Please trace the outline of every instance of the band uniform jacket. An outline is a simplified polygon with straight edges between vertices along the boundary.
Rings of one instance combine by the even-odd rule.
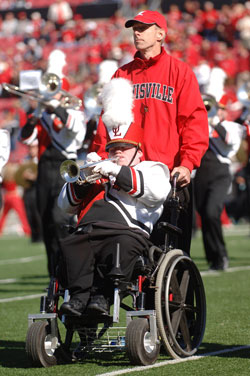
[[[30,127],[30,133],[24,135],[23,131],[24,127],[21,131],[19,138],[22,143],[29,145],[37,138],[39,141],[39,149],[38,156],[39,160],[49,147],[56,149],[61,154],[63,159],[77,159],[77,150],[81,148],[86,132],[86,125],[83,112],[71,109],[63,110],[63,118],[65,119],[64,124],[60,117],[53,113],[52,115],[43,110],[42,116],[33,128]]]
[[[78,198],[75,191],[75,185],[71,183],[65,183],[58,198],[58,206],[70,214],[78,213],[79,217],[78,225],[101,222],[112,227],[111,223],[128,226],[132,229],[142,231],[147,237],[152,232],[153,226],[159,218],[163,210],[163,204],[167,197],[170,191],[169,170],[167,166],[160,162],[144,161],[133,167],[123,166],[120,171],[115,180],[111,176],[108,182],[103,185],[98,182],[88,187],[93,199],[87,194],[83,195],[83,199]]]

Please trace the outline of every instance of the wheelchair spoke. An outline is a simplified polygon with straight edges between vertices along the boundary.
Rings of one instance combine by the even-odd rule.
[[[169,252],[166,257],[157,276],[157,284],[160,288],[156,293],[157,322],[164,345],[168,353],[175,358],[189,356],[193,355],[197,350],[201,342],[204,333],[206,313],[206,306],[204,290],[201,278],[198,270],[192,260],[180,250],[174,250]]]
[[[177,270],[174,270],[171,280],[171,282],[170,284],[172,292],[174,299],[175,302],[180,302],[180,304],[182,300],[182,296],[179,283],[177,277]]]
[[[180,290],[182,298],[182,302],[185,302],[186,300],[187,292],[189,284],[190,277],[189,272],[188,270],[185,270],[183,274],[180,286]]]
[[[190,333],[188,325],[188,323],[185,311],[183,311],[181,320],[180,324],[180,328],[186,348],[187,351],[191,351],[192,347]]]
[[[182,315],[182,311],[180,307],[179,309],[175,311],[172,315],[172,317],[171,322],[174,335],[176,336],[181,320]]]

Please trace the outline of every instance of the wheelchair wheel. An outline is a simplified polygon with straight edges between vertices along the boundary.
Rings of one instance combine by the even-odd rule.
[[[56,336],[52,336],[51,332],[50,325],[47,321],[35,321],[29,328],[27,333],[26,340],[26,351],[29,359],[34,366],[38,366],[49,367],[58,364],[58,360],[56,354],[57,349],[59,340]]]
[[[166,350],[172,358],[179,358],[191,356],[196,352],[201,343],[205,331],[206,315],[206,301],[203,283],[198,269],[190,257],[185,254],[182,250],[175,249],[167,253],[165,258],[162,263],[158,272],[156,282],[155,304],[157,324],[160,336]]]
[[[127,327],[126,332],[126,348],[127,354],[132,365],[150,365],[154,363],[157,359],[159,354],[160,348],[160,344],[158,343],[153,344],[150,337],[149,326],[148,320],[144,318],[138,318],[131,321]]]

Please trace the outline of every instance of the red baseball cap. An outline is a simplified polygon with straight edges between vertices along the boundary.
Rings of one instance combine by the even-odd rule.
[[[138,13],[134,18],[129,20],[125,22],[125,27],[128,28],[133,26],[135,22],[139,22],[144,24],[151,25],[155,24],[166,31],[165,32],[167,33],[167,23],[165,18],[162,14],[157,11],[146,10]]]

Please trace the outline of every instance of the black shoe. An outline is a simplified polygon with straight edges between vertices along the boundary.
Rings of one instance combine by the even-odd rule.
[[[214,271],[224,271],[228,269],[229,265],[229,261],[227,257],[225,257],[227,256],[223,257],[222,261],[218,263],[213,263],[209,269],[209,270]]]
[[[108,302],[104,297],[103,295],[94,295],[96,296],[91,296],[90,301],[87,307],[87,311],[94,311],[97,313],[99,313],[109,315],[109,306]]]
[[[82,340],[73,352],[72,355],[73,360],[79,361],[82,360],[87,356],[88,352],[87,349],[88,351],[87,343],[84,341],[83,343]]]
[[[72,298],[69,302],[65,302],[61,305],[60,310],[61,313],[66,314],[76,315],[77,316],[81,316],[85,308],[85,306],[80,300],[76,298]]]

